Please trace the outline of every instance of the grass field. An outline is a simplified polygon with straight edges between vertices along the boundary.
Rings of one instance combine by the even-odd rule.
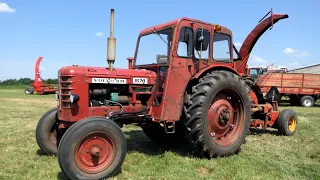
[[[211,160],[195,158],[191,153],[191,150],[186,147],[178,147],[172,148],[159,146],[150,141],[137,126],[127,126],[123,128],[128,141],[128,153],[121,172],[113,179],[220,179],[224,180],[233,179],[287,179],[285,180],[294,179],[320,179],[320,107],[307,108],[297,107],[281,107],[281,109],[287,108],[291,108],[297,112],[299,120],[297,134],[290,137],[277,136],[276,131],[254,131],[255,133],[247,137],[247,143],[243,145],[240,154],[225,158],[216,158]],[[35,139],[35,128],[39,119],[47,110],[56,105],[54,95],[25,95],[22,89],[0,89],[0,151],[2,154],[0,157],[0,179],[66,179],[59,167],[56,157],[42,156]]]

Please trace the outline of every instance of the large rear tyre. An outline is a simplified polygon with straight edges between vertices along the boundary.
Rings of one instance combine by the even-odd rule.
[[[277,127],[279,132],[279,134],[283,135],[288,136],[294,135],[296,132],[296,130],[298,122],[297,116],[295,112],[293,110],[289,109],[284,109],[284,110],[280,112],[279,116],[276,122],[277,123]]]
[[[58,124],[57,111],[57,107],[54,107],[45,113],[40,119],[37,125],[36,130],[36,139],[37,143],[42,151],[46,154],[49,155],[56,155],[57,153],[58,139]]]
[[[211,158],[215,156],[228,156],[239,152],[241,145],[245,142],[245,138],[249,129],[249,125],[251,117],[251,102],[249,98],[249,88],[239,76],[231,72],[220,70],[222,71],[214,71],[208,74],[199,80],[199,83],[192,88],[192,93],[190,97],[189,103],[185,105],[186,122],[185,123],[189,133],[189,138],[195,150],[199,155]]]
[[[30,95],[28,94],[33,94],[34,92],[34,88],[30,86],[26,88],[25,87],[25,92],[24,90],[25,94]]]
[[[60,142],[58,149],[58,158],[59,164],[63,172],[71,179],[101,179],[114,176],[118,172],[119,172],[126,156],[127,148],[126,140],[119,126],[114,122],[101,117],[91,117],[80,121],[71,126],[65,133]]]
[[[177,122],[176,123],[176,129],[175,133],[166,133],[164,127],[163,127],[158,123],[153,122],[149,124],[146,126],[142,126],[142,129],[146,136],[156,143],[161,145],[166,144],[175,144],[184,142],[185,138],[184,135],[184,130],[180,121],[179,121]]]

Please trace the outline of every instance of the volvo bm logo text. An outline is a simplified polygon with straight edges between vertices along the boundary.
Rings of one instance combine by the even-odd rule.
[[[147,84],[148,83],[148,79],[146,78],[133,78],[133,84]]]
[[[126,84],[126,79],[122,79],[106,78],[92,78],[92,83],[99,83],[114,84]]]

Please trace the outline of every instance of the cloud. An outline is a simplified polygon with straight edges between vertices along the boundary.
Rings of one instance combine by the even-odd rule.
[[[296,52],[297,51],[291,48],[285,48],[283,52],[286,54],[292,54]]]
[[[238,42],[235,42],[234,45],[236,47],[241,47],[242,43]]]
[[[0,13],[11,13],[15,12],[15,9],[12,8],[8,6],[8,4],[0,2]]]
[[[98,36],[103,36],[104,35],[103,32],[96,32],[95,35]]]
[[[249,61],[251,60],[252,62],[257,63],[266,63],[268,62],[264,59],[255,55],[251,55]]]
[[[286,54],[292,54],[297,57],[299,58],[303,58],[308,56],[310,55],[308,51],[305,51],[307,50],[300,52],[302,51],[298,51],[292,48],[286,48],[282,51]]]
[[[307,52],[306,50],[300,53],[298,53],[294,56],[301,58],[309,56],[308,50]]]
[[[248,65],[250,67],[265,67],[269,64],[266,64],[269,62],[261,57],[257,56],[253,54],[251,54],[249,58]]]

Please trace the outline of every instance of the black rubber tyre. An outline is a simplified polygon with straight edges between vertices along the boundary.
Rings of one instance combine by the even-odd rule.
[[[314,98],[311,96],[303,96],[300,100],[300,105],[304,107],[313,107],[315,102]]]
[[[58,159],[60,167],[69,179],[102,179],[114,176],[115,174],[119,172],[124,161],[127,151],[127,146],[125,137],[119,126],[114,122],[102,117],[91,117],[80,121],[69,127],[61,139],[58,149]],[[98,151],[93,152],[96,148]],[[107,143],[104,147],[103,143]],[[85,151],[87,147],[89,151]],[[101,160],[101,164],[99,164]]]
[[[192,92],[188,104],[186,104],[184,108],[185,112],[186,120],[185,124],[188,130],[188,137],[192,144],[195,151],[198,155],[210,158],[217,156],[230,156],[240,151],[241,146],[244,142],[248,131],[251,118],[251,101],[249,97],[249,88],[239,76],[231,72],[222,70],[220,71],[214,71],[208,74],[199,80],[199,83],[192,88]],[[217,120],[208,120],[208,113],[212,113],[208,110],[222,99],[215,99],[221,97],[226,97],[221,100],[227,102],[232,106],[240,107],[238,112],[234,115],[232,127],[230,129],[222,140],[214,139],[217,133],[213,132],[209,133],[209,129],[213,127],[210,123]],[[228,141],[227,146],[225,141]],[[221,121],[218,117],[219,121]]]
[[[277,127],[280,135],[290,136],[295,134],[296,132],[297,127],[298,123],[297,115],[296,114],[293,110],[289,109],[284,109],[284,110],[280,112],[279,116],[276,122],[277,123]]]
[[[250,87],[254,84],[254,80],[250,78],[244,78],[245,83]]]
[[[56,155],[57,153],[58,137],[57,139],[58,132],[58,128],[57,107],[54,107],[45,113],[40,119],[37,125],[36,130],[36,139],[37,143],[42,151],[46,154],[49,155]]]
[[[151,123],[147,126],[142,126],[142,129],[146,136],[156,143],[161,145],[164,144],[172,144],[181,143],[185,140],[185,136],[183,127],[181,127],[182,125],[182,123],[178,121],[177,123],[176,121],[176,126],[175,133],[165,133],[165,129],[158,123]]]
[[[30,95],[28,94],[33,94],[34,92],[34,88],[30,86],[26,88],[25,87],[25,92],[24,90],[25,94]]]

